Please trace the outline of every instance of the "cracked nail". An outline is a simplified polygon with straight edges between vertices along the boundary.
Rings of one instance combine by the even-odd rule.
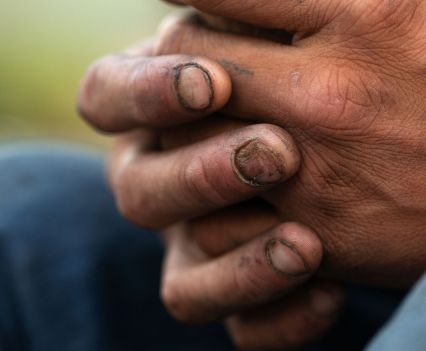
[[[175,72],[175,86],[179,101],[182,106],[191,111],[201,111],[209,108],[213,101],[213,91],[212,82],[209,73],[201,66],[195,63],[190,63],[176,67]]]
[[[268,263],[278,272],[285,275],[294,276],[298,276],[308,274],[310,270],[308,264],[292,244],[287,242],[283,240],[273,239],[266,244],[266,254]]]
[[[284,161],[280,155],[258,139],[252,139],[241,146],[235,151],[233,162],[235,171],[241,180],[253,186],[263,186],[277,183],[284,178],[285,172]]]

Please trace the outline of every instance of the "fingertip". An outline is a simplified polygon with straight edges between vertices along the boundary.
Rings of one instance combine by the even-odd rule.
[[[178,100],[182,107],[192,112],[207,112],[212,113],[224,108],[230,97],[232,88],[231,80],[224,68],[214,61],[204,58],[194,58],[189,62],[177,65],[174,69],[174,83]]]
[[[232,90],[232,82],[230,77],[226,70],[218,63],[209,59],[201,58],[199,63],[209,72],[212,84],[214,95],[212,106],[212,110],[216,111],[223,108],[228,102],[231,96]]]
[[[217,62],[205,57],[200,56],[190,57],[189,55],[187,63],[175,67],[179,70],[179,67],[189,67],[198,68],[202,70],[204,74],[210,81],[212,85],[213,100],[209,109],[209,112],[213,112],[223,108],[230,98],[232,89],[231,78],[225,69]],[[154,50],[154,55],[164,55],[164,48],[166,47],[179,45],[178,38],[180,38],[172,33],[178,33],[181,29],[184,23],[188,21],[193,21],[195,15],[190,11],[184,11],[183,13],[168,15],[162,22],[159,27],[157,44]],[[194,33],[188,33],[189,36],[196,35],[197,27],[188,27],[188,31],[194,30]],[[201,34],[197,33],[198,37]]]
[[[201,113],[212,113],[222,108],[226,104],[230,97],[231,91],[231,82],[229,77],[225,70],[219,65],[207,59],[197,58],[187,62],[176,65],[173,70],[173,77],[176,96],[179,103],[183,108],[190,112]]]
[[[275,125],[267,124],[262,125],[262,133],[265,139],[271,147],[274,150],[282,156],[284,164],[284,175],[282,179],[283,181],[288,179],[298,172],[301,162],[301,155],[296,143],[290,133],[289,134],[286,130]]]
[[[287,246],[288,249],[293,252],[293,257],[294,266],[304,267],[304,274],[310,275],[316,272],[321,263],[323,255],[323,249],[321,241],[315,232],[309,228],[299,223],[293,222],[289,222],[276,227],[272,232],[274,238],[266,243],[265,250],[269,262],[280,272],[288,270],[289,260],[280,262],[278,260],[283,256],[276,255],[277,252],[272,250],[281,245]],[[290,273],[294,274],[295,270],[293,269]],[[274,257],[271,255],[275,253]],[[276,261],[273,260],[275,256]],[[299,272],[301,272],[299,267]]]

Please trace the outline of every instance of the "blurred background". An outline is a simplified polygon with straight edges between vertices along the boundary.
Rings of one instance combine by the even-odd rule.
[[[119,51],[129,45],[154,34],[159,22],[172,8],[157,0],[5,0],[0,1],[0,139],[33,138],[55,138],[82,141],[104,146],[108,139],[98,135],[79,119],[75,111],[75,102],[79,81],[90,63],[97,58],[111,52]]]

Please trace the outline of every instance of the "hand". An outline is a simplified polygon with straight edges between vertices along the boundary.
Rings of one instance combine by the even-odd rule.
[[[239,229],[248,230],[253,239],[236,249],[229,247],[213,258],[206,255],[197,244],[197,238],[182,224],[171,227],[164,233],[167,249],[167,255],[162,285],[162,295],[167,307],[176,318],[188,322],[203,322],[227,317],[226,325],[235,344],[242,350],[267,350],[299,347],[318,338],[328,330],[336,319],[343,304],[343,293],[340,287],[329,282],[313,281],[299,289],[295,290],[300,284],[306,281],[317,268],[321,258],[321,244],[315,234],[306,227],[293,223],[273,227],[260,235],[248,227],[228,229],[228,233],[232,238]]]
[[[224,112],[232,117],[258,122],[273,123],[289,130],[301,150],[303,162],[298,177],[263,197],[279,212],[282,221],[293,220],[304,223],[317,230],[325,245],[326,259],[323,272],[331,276],[354,281],[401,286],[410,284],[424,271],[426,264],[424,229],[426,225],[426,151],[424,110],[425,106],[425,61],[422,53],[426,50],[425,3],[400,0],[391,4],[383,1],[356,1],[346,2],[325,0],[318,2],[305,1],[301,4],[288,1],[267,1],[263,7],[256,1],[193,1],[189,3],[203,11],[257,25],[295,32],[292,46],[279,45],[272,41],[215,31],[201,19],[193,16],[168,21],[156,50],[157,54],[182,52],[209,57],[221,63],[232,77],[233,94]]]
[[[426,267],[424,228],[426,219],[425,152],[423,106],[424,66],[421,53],[424,47],[424,5],[408,1],[400,1],[387,8],[382,1],[355,1],[349,6],[324,0],[314,7],[305,1],[302,5],[283,5],[282,1],[269,1],[267,6],[255,6],[249,11],[239,11],[239,2],[192,2],[208,12],[210,4],[216,13],[262,25],[266,17],[270,26],[296,32],[293,46],[285,46],[257,38],[253,39],[211,30],[190,19],[167,25],[156,53],[183,52],[208,56],[222,63],[232,78],[234,94],[224,110],[235,117],[273,123],[289,128],[301,149],[303,160],[302,170],[294,180],[265,197],[276,209],[283,220],[295,220],[309,225],[317,230],[325,245],[326,252],[325,273],[344,279],[399,286],[411,284]],[[110,69],[104,75],[89,74],[89,81],[106,80],[110,84],[90,89],[99,99],[120,96],[119,80],[113,79],[114,67],[103,65]],[[130,193],[121,206],[128,217],[137,217],[143,203]],[[118,98],[115,115],[119,121],[132,113]],[[162,202],[179,206],[180,202],[162,197]],[[217,207],[237,202],[235,197],[228,202],[224,201]],[[216,206],[211,206],[195,214],[208,212]],[[154,217],[151,224],[159,226],[158,217]],[[96,106],[95,98],[85,104]],[[208,172],[203,174],[204,179],[212,179]],[[146,182],[139,189],[152,186]],[[145,218],[145,225],[151,218]],[[96,107],[91,114],[96,115]]]
[[[167,116],[178,116],[177,123],[185,116],[195,119],[222,106],[215,100],[210,111],[194,111],[185,109],[176,90],[176,67],[182,66],[184,57],[150,58],[148,49],[144,48],[125,55],[110,56],[94,65],[84,82],[80,97],[80,109],[89,121],[99,128],[111,132],[139,128],[120,137],[112,153],[110,167],[110,181],[122,210],[129,218],[141,225],[160,227],[178,220],[214,210],[257,194],[284,180],[296,172],[299,164],[299,154],[289,135],[279,128],[268,125],[250,126],[243,122],[222,119],[217,115],[202,122],[203,127],[208,123],[210,128],[189,134],[185,128],[156,130],[147,127],[155,127],[167,120]],[[328,282],[315,281],[295,291],[283,301],[282,295],[289,293],[304,282],[316,271],[322,256],[321,244],[315,234],[303,226],[293,223],[278,226],[280,219],[256,201],[243,207],[239,205],[190,222],[169,228],[165,234],[168,253],[163,282],[163,298],[168,308],[177,318],[188,322],[212,320],[229,316],[227,326],[236,344],[245,349],[260,349],[301,345],[320,336],[332,325],[343,303],[343,293],[340,287]],[[214,90],[228,88],[227,75],[207,60],[191,58],[190,62],[203,62],[202,71],[212,77],[212,96],[224,96]],[[217,175],[207,180],[200,176],[205,168],[211,176],[211,170],[217,169]],[[213,218],[218,216],[225,220],[215,227],[206,228]],[[163,105],[152,105],[164,91],[167,97]],[[128,85],[129,78],[137,74],[140,80]],[[248,218],[241,224],[241,214]],[[187,79],[192,84],[198,80]],[[233,218],[238,225],[232,226]]]
[[[338,285],[328,282],[315,281],[299,289],[295,290],[310,278],[320,264],[322,254],[321,243],[313,232],[303,226],[293,223],[276,226],[279,219],[256,201],[243,206],[239,205],[189,222],[175,225],[165,230],[164,236],[167,249],[166,263],[163,269],[162,298],[169,311],[178,319],[185,322],[204,322],[226,318],[227,327],[234,342],[242,350],[280,349],[284,347],[295,347],[317,339],[333,325],[343,304],[343,291]],[[175,177],[168,177],[168,163],[172,161],[178,165],[186,152],[191,150],[205,157],[203,163],[208,165],[222,159],[228,161],[229,157],[224,152],[223,142],[219,141],[225,134],[208,141],[208,147],[216,149],[214,153],[206,153],[201,144],[192,144],[195,138],[204,139],[202,133],[183,141],[191,143],[187,151],[179,145],[179,133],[174,133],[174,145],[168,144],[167,148],[173,147],[170,159],[165,158],[165,152],[152,152],[142,146],[148,139],[144,131],[136,131],[120,138],[112,153],[112,162],[126,162],[122,165],[112,163],[110,167],[112,186],[125,204],[130,196],[143,199],[147,202],[146,206],[139,204],[140,211],[130,212],[132,220],[148,223],[164,223],[164,219],[155,213],[163,213],[164,218],[175,218],[179,215],[188,216],[189,212],[205,210],[205,201],[201,198],[197,206],[189,209],[188,202],[194,194],[200,196],[209,196],[210,192],[191,192]],[[234,175],[222,167],[218,169],[223,180],[231,181]],[[213,217],[219,217],[224,221],[209,228]],[[144,179],[144,170],[147,175],[156,174],[157,180]],[[170,194],[174,190],[174,203],[169,204]],[[139,185],[143,191],[134,191],[135,185]],[[221,182],[217,182],[217,189],[224,189]],[[252,189],[250,184],[241,183],[247,189]],[[148,187],[153,193],[144,195]],[[243,226],[240,218],[243,213],[244,217]],[[166,177],[162,179],[161,174],[164,170]],[[200,177],[194,177],[194,181],[200,181]],[[220,206],[213,202],[208,206]],[[231,226],[234,218],[237,225]],[[148,204],[153,199],[156,204]],[[250,131],[246,128],[237,131]],[[158,163],[158,172],[154,167]],[[129,160],[128,153],[133,155]]]
[[[229,76],[219,65],[207,59],[181,56],[150,57],[151,48],[148,44],[119,55],[111,55],[95,63],[86,76],[79,95],[79,112],[93,125],[102,131],[113,132],[133,131],[126,134],[122,133],[111,156],[110,169],[110,182],[116,194],[120,209],[129,219],[144,227],[162,228],[173,223],[207,213],[250,198],[288,179],[298,170],[300,159],[298,150],[289,134],[280,128],[268,124],[251,125],[237,121],[221,120],[217,114],[208,128],[191,136],[185,135],[185,140],[178,140],[176,132],[172,146],[168,136],[170,131],[163,127],[179,124],[211,114],[224,106],[231,93]],[[162,152],[165,147],[170,150]],[[200,103],[200,99],[208,102]]]

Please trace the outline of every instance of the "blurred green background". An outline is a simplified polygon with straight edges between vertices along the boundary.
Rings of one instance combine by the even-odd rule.
[[[158,0],[0,0],[0,138],[17,138],[40,137],[61,138],[86,141],[98,144],[104,143],[104,138],[100,137],[79,119],[75,111],[75,99],[79,81],[90,63],[97,58],[109,52],[114,52],[154,34],[158,24],[171,8]]]

